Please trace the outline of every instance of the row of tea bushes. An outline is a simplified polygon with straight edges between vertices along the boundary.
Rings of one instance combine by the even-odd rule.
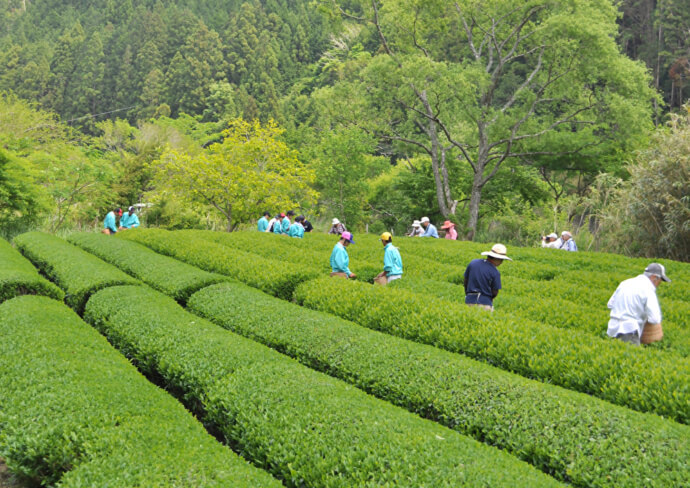
[[[222,274],[260,289],[279,298],[290,299],[296,286],[301,282],[317,277],[319,273],[307,267],[294,266],[292,263],[260,257],[254,254],[233,249],[186,234],[158,229],[138,229],[116,234],[117,238],[129,240],[145,245],[157,252],[174,258],[207,271]]]
[[[23,295],[43,295],[59,300],[64,299],[64,293],[57,287],[41,276],[29,261],[25,258],[6,241],[0,238],[0,303],[6,300]]]
[[[29,232],[15,237],[14,241],[20,251],[45,275],[66,292],[65,301],[80,314],[90,295],[103,288],[119,285],[138,284],[139,282],[111,265],[55,236],[39,232]]]
[[[368,395],[353,387],[310,369],[266,347],[227,331],[184,310],[170,298],[148,288],[132,287],[113,287],[98,292],[88,301],[85,317],[146,372],[157,376],[180,393],[191,404],[201,405],[205,422],[213,426],[247,459],[271,472],[290,486],[348,487],[353,486],[560,486],[557,482],[515,458]]]
[[[109,263],[182,303],[186,302],[189,296],[200,289],[220,282],[227,281],[227,277],[217,274],[207,272],[174,259],[161,255],[138,243],[121,239],[115,239],[104,234],[86,233],[77,233],[69,236],[68,241],[77,246]]]
[[[644,414],[610,404],[583,394],[529,380],[453,353],[401,339],[365,328],[339,318],[286,303],[242,284],[228,283],[206,288],[193,295],[188,303],[188,309],[232,331],[265,344],[294,358],[306,365],[347,381],[374,395],[507,451],[561,480],[580,487],[638,487],[642,481],[645,486],[669,487],[687,484],[688,460],[690,456],[690,428],[649,414]]]
[[[0,424],[0,455],[14,474],[30,485],[71,487],[178,486],[211,487],[280,487],[280,483],[264,472],[252,466],[215,440],[177,401],[150,383],[97,332],[63,304],[45,297],[26,296],[13,299],[0,305]]]
[[[482,310],[453,302],[390,287],[375,287],[347,280],[319,279],[304,283],[297,288],[294,299],[307,307],[333,314],[370,328],[473,357],[522,375],[600,397],[613,403],[644,412],[652,412],[685,423],[690,422],[690,403],[687,379],[690,371],[690,360],[679,356],[632,347],[618,341],[605,340],[576,330],[564,330],[529,321],[501,321]]]

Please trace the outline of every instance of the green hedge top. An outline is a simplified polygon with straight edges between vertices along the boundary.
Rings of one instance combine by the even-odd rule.
[[[227,331],[183,310],[171,299],[151,290],[142,291],[134,287],[116,287],[102,290],[90,299],[86,311],[87,318],[106,334],[114,344],[130,355],[146,370],[161,376],[166,383],[181,391],[189,402],[203,401],[205,420],[220,430],[244,457],[267,469],[291,486],[347,487],[358,486],[474,486],[558,486],[557,482],[515,458],[370,396],[351,386],[312,370],[261,345]],[[122,303],[133,303],[133,307],[123,307]]]
[[[2,394],[0,401],[0,454],[12,472],[37,484],[51,485],[57,482],[64,487],[146,486],[187,487],[277,487],[282,485],[266,473],[253,467],[216,441],[176,400],[151,384],[97,332],[64,305],[44,297],[19,297],[0,305],[0,388]]]
[[[139,279],[180,302],[184,303],[191,294],[207,286],[228,280],[225,276],[204,271],[198,268],[169,257],[161,255],[138,243],[122,239],[115,239],[104,234],[88,233],[77,233],[69,236],[68,241]]]
[[[113,266],[53,235],[37,232],[30,232],[15,237],[14,241],[21,252],[39,269],[66,292],[65,302],[80,314],[90,295],[105,287],[119,285],[138,284],[139,282]]]
[[[194,237],[193,234],[185,234],[157,229],[138,229],[116,234],[120,238],[141,243],[157,252],[170,256],[207,271],[222,274],[260,289],[279,298],[290,299],[295,288],[299,283],[315,277],[320,273],[304,267],[298,262],[281,261],[259,256]]]
[[[43,295],[60,300],[64,300],[64,293],[57,287],[39,275],[38,272],[29,261],[25,258],[6,241],[0,238],[0,303],[6,300],[22,295]]]
[[[687,483],[690,455],[690,427],[613,405],[587,395],[526,379],[459,355],[371,330],[333,316],[285,303],[242,284],[228,283],[205,288],[191,297],[187,306],[194,312],[228,329],[285,353],[305,364],[352,383],[371,393],[478,439],[506,450],[561,480],[576,486],[638,487],[643,478],[646,486],[669,487]],[[280,307],[282,314],[273,313]]]
[[[374,287],[348,280],[320,279],[304,283],[296,290],[295,297],[298,302],[311,308],[337,315],[367,327],[470,356],[519,374],[594,395],[614,403],[645,412],[652,412],[685,423],[690,422],[690,360],[668,353],[631,347],[619,341],[599,338],[576,330],[564,330],[525,320],[516,321],[502,320],[484,310],[393,287]]]

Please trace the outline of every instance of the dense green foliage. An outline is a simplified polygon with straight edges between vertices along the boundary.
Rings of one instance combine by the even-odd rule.
[[[265,347],[229,332],[183,310],[171,299],[151,290],[137,287],[114,287],[98,292],[88,302],[85,317],[127,355],[135,359],[144,371],[158,376],[181,393],[189,404],[203,407],[205,421],[212,423],[245,458],[268,470],[291,486],[378,486],[385,484],[400,486],[475,486],[480,485],[511,486],[515,483],[532,486],[559,486],[556,482],[512,457],[369,396],[345,384],[309,369]]]
[[[206,241],[189,234],[182,234],[156,229],[141,229],[118,234],[117,237],[141,243],[160,253],[170,256],[210,272],[222,274],[251,285],[279,298],[290,299],[296,286],[304,281],[315,277],[319,274],[310,269],[292,265],[288,262],[267,258],[262,258],[247,252],[229,249],[224,246]]]
[[[320,279],[304,283],[297,288],[295,298],[303,305],[342,317],[364,326],[480,359],[510,371],[594,395],[614,403],[645,412],[654,412],[685,423],[690,422],[687,382],[690,365],[687,359],[649,350],[635,349],[617,341],[604,340],[579,331],[566,331],[528,320],[504,320],[458,303],[417,294],[391,287],[379,288],[345,280]],[[639,371],[646,371],[644,376],[639,376]]]
[[[350,382],[372,394],[512,453],[548,473],[575,486],[635,487],[643,478],[648,486],[681,486],[686,482],[690,430],[673,422],[608,404],[585,395],[528,380],[458,355],[370,330],[332,316],[284,303],[240,284],[222,284],[204,289],[193,295],[187,305],[190,310],[232,331],[265,344],[294,358],[311,367]],[[635,463],[620,463],[630,457],[636,459]]]
[[[186,302],[189,296],[202,288],[228,279],[223,276],[206,272],[176,260],[156,253],[142,245],[122,239],[115,239],[103,234],[83,233],[69,235],[68,241],[137,278],[182,303]]]
[[[26,258],[22,257],[20,253],[13,248],[8,242],[0,238],[0,303],[11,298],[22,295],[44,295],[61,301],[64,297],[64,293],[54,285],[39,275],[37,271]]]
[[[111,265],[53,235],[37,232],[29,232],[16,237],[14,241],[20,251],[44,274],[64,290],[66,303],[80,313],[91,295],[102,288],[118,285],[138,284],[139,282]]]
[[[21,297],[0,304],[0,390],[2,394],[0,405],[0,455],[15,475],[37,485],[71,487],[115,486],[282,486],[267,474],[251,466],[213,439],[193,417],[174,399],[151,384],[101,336],[64,305],[43,297]]]

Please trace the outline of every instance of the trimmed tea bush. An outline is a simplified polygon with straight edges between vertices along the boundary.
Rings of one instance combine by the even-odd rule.
[[[6,241],[0,238],[0,303],[6,300],[22,295],[43,295],[60,300],[64,300],[64,293],[57,287],[42,277],[29,261],[25,258]]]
[[[139,282],[111,265],[55,236],[39,232],[30,232],[15,237],[14,241],[18,248],[32,263],[61,288],[66,292],[65,301],[80,314],[90,295],[103,288],[118,285],[137,284]]]
[[[187,486],[202,487],[280,487],[280,483],[264,472],[250,465],[212,438],[196,420],[173,398],[151,384],[100,335],[63,304],[44,297],[19,297],[0,304],[0,390],[2,394],[0,401],[0,455],[14,474],[28,481],[46,486],[56,483],[63,487]]]

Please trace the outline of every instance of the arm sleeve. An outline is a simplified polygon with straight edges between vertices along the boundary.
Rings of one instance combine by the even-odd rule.
[[[647,317],[647,322],[651,324],[658,324],[662,322],[662,317],[660,308],[657,296],[654,294],[648,297],[647,302],[645,306],[645,310]]]
[[[394,262],[393,258],[390,253],[386,251],[384,254],[384,265],[383,270],[388,274],[392,271]]]

